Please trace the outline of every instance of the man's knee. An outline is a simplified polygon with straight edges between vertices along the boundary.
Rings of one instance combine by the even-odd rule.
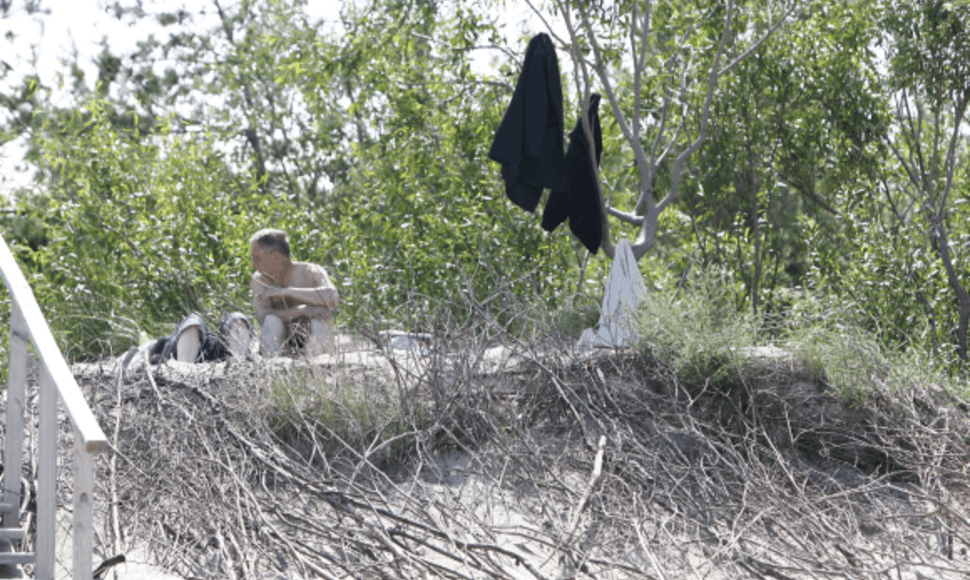
[[[201,330],[199,326],[191,326],[182,332],[177,338],[176,351],[176,360],[186,362],[196,362],[200,354],[202,341]]]
[[[274,315],[267,315],[264,319],[261,326],[260,341],[260,349],[262,354],[267,355],[276,355],[282,348],[285,336],[286,327],[282,319]]]
[[[310,340],[306,346],[307,354],[313,355],[324,353],[334,353],[336,350],[335,336],[333,326],[330,322],[314,319],[310,321]]]

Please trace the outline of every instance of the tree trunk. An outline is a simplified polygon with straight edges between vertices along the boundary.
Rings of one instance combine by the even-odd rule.
[[[970,323],[970,296],[960,281],[951,255],[947,232],[943,221],[942,210],[938,210],[933,217],[933,237],[938,243],[938,254],[944,266],[950,287],[956,292],[959,306],[958,339],[958,354],[963,361],[967,361],[967,345],[968,323]]]

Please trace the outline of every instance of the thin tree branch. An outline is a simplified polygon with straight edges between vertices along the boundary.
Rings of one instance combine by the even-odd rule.
[[[607,218],[609,207],[604,194],[600,177],[594,137],[589,118],[589,110],[591,95],[591,83],[585,61],[579,58],[579,44],[577,35],[571,19],[568,6],[561,0],[556,0],[563,17],[572,40],[572,51],[574,63],[578,63],[583,75],[584,87],[579,87],[578,75],[576,75],[577,90],[582,95],[581,114],[581,123],[588,145],[588,153],[596,187],[602,225],[602,233],[600,241],[600,246],[609,258],[614,258],[615,250],[610,237],[610,225]]]
[[[963,97],[959,98],[956,104],[956,109],[950,141],[946,161],[946,168],[947,172],[946,179],[941,206],[945,207],[947,202],[948,196],[952,188],[954,170],[956,163],[956,158],[957,146],[960,140],[960,127],[963,121],[967,106],[967,98],[965,94]]]
[[[693,142],[675,158],[670,190],[657,206],[658,211],[663,211],[676,197],[680,179],[680,175],[683,162],[698,149],[706,138],[706,132],[710,114],[710,110],[717,81],[721,75],[719,71],[720,62],[725,50],[730,33],[730,27],[734,9],[734,0],[728,0],[727,11],[725,18],[725,26],[708,80],[708,86],[702,111],[702,116],[700,130]]]
[[[787,19],[797,8],[798,4],[796,1],[793,6],[776,21],[762,37],[724,68],[720,72],[718,76],[723,76],[729,72],[742,61],[755,51],[767,40],[771,37],[774,33]]]
[[[588,11],[586,5],[581,5],[580,10],[585,31],[593,49],[596,62],[595,69],[598,75],[609,100],[612,111],[625,137],[633,149],[640,175],[640,191],[642,197],[650,181],[649,163],[644,150],[638,139],[630,127],[621,109],[606,68],[606,64],[602,56],[600,47],[588,15]],[[651,208],[653,204],[652,198],[645,201]]]
[[[537,9],[530,0],[525,0],[525,1],[536,16],[538,16],[545,26],[549,35],[556,40],[562,45],[566,45],[567,43],[556,35],[552,27],[545,18],[542,13],[542,12]]]
[[[429,35],[422,34],[416,31],[410,32],[415,37],[420,38],[447,48],[455,52],[466,52],[476,50],[498,50],[504,53],[516,63],[518,67],[522,68],[523,62],[519,55],[507,47],[493,44],[477,45],[466,47],[457,47],[445,41],[433,37]]]
[[[777,169],[776,174],[783,179],[802,195],[808,198],[814,203],[828,212],[833,215],[837,215],[839,213],[813,191],[805,187],[802,187],[796,184],[796,180],[791,179],[791,176]]]
[[[621,211],[613,207],[608,207],[607,210],[610,215],[617,218],[626,223],[639,227],[643,225],[644,218],[635,214]]]

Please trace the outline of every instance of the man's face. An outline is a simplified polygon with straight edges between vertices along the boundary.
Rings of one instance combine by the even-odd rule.
[[[288,260],[278,251],[268,251],[255,243],[251,247],[252,261],[254,269],[274,280],[280,281],[285,273],[284,262]]]

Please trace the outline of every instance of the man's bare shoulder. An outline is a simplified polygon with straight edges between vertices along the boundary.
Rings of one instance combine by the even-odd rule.
[[[291,275],[289,283],[290,287],[305,288],[334,287],[326,270],[320,265],[308,262],[294,262],[292,265]]]
[[[309,262],[293,262],[293,269],[294,279],[298,278],[305,283],[313,282],[314,287],[317,284],[329,279],[326,269],[321,265]]]

